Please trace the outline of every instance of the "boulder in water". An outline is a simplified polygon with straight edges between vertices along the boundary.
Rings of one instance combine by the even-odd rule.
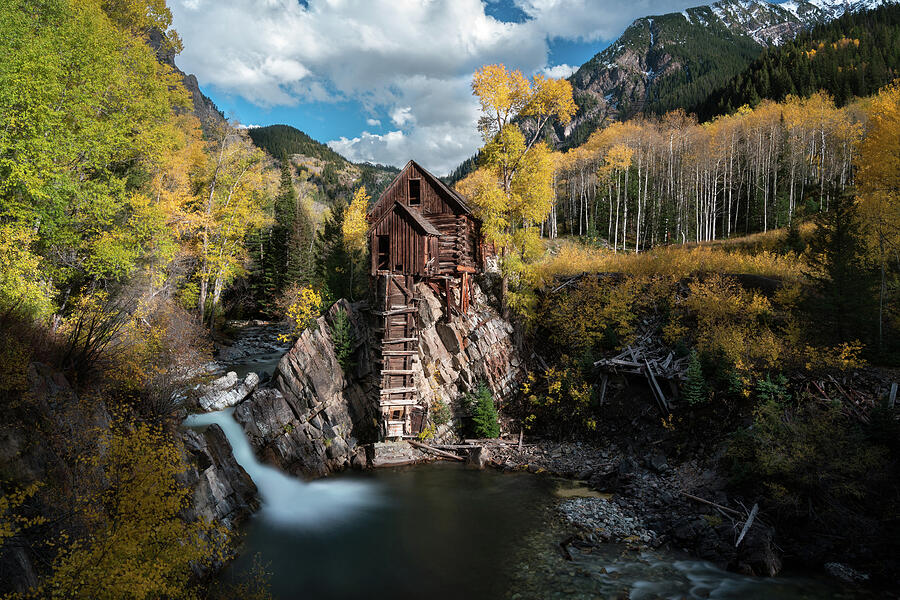
[[[470,468],[482,470],[490,463],[491,459],[490,453],[488,449],[482,446],[476,446],[468,451],[465,463],[468,468]]]
[[[214,381],[206,387],[205,394],[199,398],[199,405],[203,410],[209,412],[221,410],[228,407],[237,405],[249,396],[258,386],[260,379],[256,373],[249,373],[239,385],[236,372],[229,372],[224,376]]]

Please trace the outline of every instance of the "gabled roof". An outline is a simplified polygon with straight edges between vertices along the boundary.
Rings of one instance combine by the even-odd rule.
[[[398,201],[395,201],[394,205],[383,213],[382,215],[372,226],[373,229],[390,214],[392,210],[396,210],[402,214],[406,215],[421,230],[428,235],[437,236],[441,235],[440,231],[418,211],[410,208]]]
[[[424,174],[428,178],[454,202],[458,205],[461,210],[467,214],[473,214],[465,199],[457,192],[448,186],[440,179],[425,169],[415,161],[410,160],[408,164],[412,164]]]
[[[378,205],[379,206],[383,198],[387,197],[388,195],[398,183],[403,173],[413,166],[421,172],[450,204],[454,205],[462,212],[475,218],[472,210],[464,198],[458,193],[415,161],[410,160],[401,171],[382,193],[377,201],[372,204],[369,209],[369,214],[373,213]]]

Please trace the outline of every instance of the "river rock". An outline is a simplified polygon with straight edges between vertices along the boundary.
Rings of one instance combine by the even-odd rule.
[[[833,577],[845,583],[859,583],[869,580],[869,575],[860,572],[845,564],[838,562],[829,562],[824,565],[825,571]]]
[[[476,446],[468,451],[465,463],[468,468],[470,468],[482,470],[490,463],[491,459],[490,453],[488,449],[482,446]]]
[[[238,379],[235,372],[230,372],[207,386],[204,395],[200,397],[198,403],[203,410],[210,412],[221,410],[228,407],[237,405],[249,396],[256,388],[260,381],[259,377],[256,373],[250,372],[241,383],[237,383]]]
[[[429,459],[428,455],[404,441],[392,441],[388,442],[382,442],[374,444],[374,455],[370,465],[375,468],[388,467],[392,467],[420,463]]]

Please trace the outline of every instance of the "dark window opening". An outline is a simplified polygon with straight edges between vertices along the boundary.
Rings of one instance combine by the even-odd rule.
[[[409,179],[409,206],[419,206],[421,203],[421,179]]]
[[[390,243],[388,235],[377,235],[377,265],[378,270],[389,270],[389,258]]]

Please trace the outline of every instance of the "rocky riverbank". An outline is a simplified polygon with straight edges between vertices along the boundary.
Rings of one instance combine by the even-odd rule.
[[[747,516],[739,498],[729,498],[725,490],[725,480],[708,461],[694,459],[672,466],[662,451],[651,451],[638,458],[633,451],[613,445],[599,446],[582,443],[561,443],[543,442],[518,449],[516,444],[500,445],[492,450],[495,463],[506,469],[545,473],[584,480],[590,488],[609,495],[605,497],[576,498],[562,501],[558,509],[563,517],[580,530],[582,540],[591,543],[622,542],[634,546],[662,546],[682,551],[740,573],[773,576],[780,571],[782,563],[774,542],[774,531],[760,518],[756,519],[739,545],[734,545]],[[709,503],[694,500],[689,496],[701,498]]]

